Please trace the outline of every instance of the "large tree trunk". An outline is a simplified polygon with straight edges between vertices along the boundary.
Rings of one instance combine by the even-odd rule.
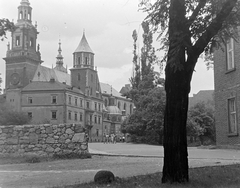
[[[190,82],[189,75],[186,71],[182,70],[177,71],[173,70],[170,66],[167,66],[166,71],[166,105],[164,121],[164,144],[163,142],[164,150],[164,161],[163,172],[162,183],[171,182],[186,182],[189,180],[188,171],[188,154],[187,147],[186,126],[188,106],[188,95],[190,88]]]

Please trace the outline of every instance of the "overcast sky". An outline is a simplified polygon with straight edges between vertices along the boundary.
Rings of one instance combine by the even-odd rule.
[[[49,67],[55,66],[58,47],[59,38],[61,39],[62,47],[62,54],[64,58],[64,65],[72,69],[73,61],[72,55],[81,40],[84,29],[86,37],[91,48],[95,54],[95,66],[97,66],[100,82],[108,83],[119,91],[121,87],[128,83],[132,73],[133,44],[132,33],[136,28],[140,39],[142,34],[141,23],[147,14],[139,10],[138,4],[140,0],[29,0],[32,11],[32,20],[34,25],[37,20],[37,28],[40,33],[37,40],[40,45],[40,51],[42,55],[43,65]],[[191,94],[196,93],[200,90],[204,90],[213,89],[213,70],[207,71],[204,61],[200,61],[197,66],[193,77]],[[16,23],[18,11],[17,7],[20,5],[21,0],[0,0],[0,18],[8,18]],[[7,44],[10,40],[10,36],[4,42],[0,41],[0,72],[4,82],[5,80],[5,62],[2,58],[6,57]],[[154,47],[159,48],[159,42],[154,42]],[[139,42],[137,47],[141,48],[141,42]],[[1,88],[5,88],[5,83],[3,83]]]

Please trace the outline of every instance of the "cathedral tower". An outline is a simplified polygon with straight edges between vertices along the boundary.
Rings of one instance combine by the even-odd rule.
[[[29,84],[33,77],[38,65],[42,63],[40,54],[39,49],[39,44],[37,47],[37,37],[38,33],[37,29],[37,25],[33,26],[32,23],[32,9],[28,0],[21,0],[20,6],[18,8],[18,19],[16,25],[15,23],[16,29],[12,33],[11,48],[9,43],[6,56],[7,57],[3,59],[6,61],[6,89],[20,88],[24,87]]]
[[[94,54],[89,45],[85,36],[84,32],[81,40],[77,48],[73,54],[73,67],[71,70],[71,78],[72,86],[79,88],[88,96],[95,97],[99,98],[100,97],[99,92],[100,94],[100,86],[97,71],[94,67]]]
[[[59,39],[59,43],[58,54],[56,58],[57,59],[56,62],[56,67],[55,65],[54,69],[62,72],[67,73],[67,68],[64,68],[63,63],[63,57],[61,53],[62,51],[61,47],[61,43]]]

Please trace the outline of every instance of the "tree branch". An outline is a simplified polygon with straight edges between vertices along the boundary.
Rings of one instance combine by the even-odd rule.
[[[191,16],[188,20],[188,27],[190,27],[192,23],[193,23],[200,11],[205,5],[206,4],[206,0],[200,0],[200,1],[197,6],[193,12]]]
[[[229,0],[223,4],[221,11],[217,15],[210,25],[206,28],[206,30],[199,39],[198,39],[193,47],[193,51],[194,51],[196,56],[199,56],[204,50],[204,49],[210,41],[218,32],[222,27],[223,23],[226,19],[226,17],[230,14],[232,10],[235,6],[238,0]]]

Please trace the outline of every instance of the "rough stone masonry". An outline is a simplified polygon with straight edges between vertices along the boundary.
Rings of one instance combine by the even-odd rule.
[[[40,125],[18,125],[0,126],[0,153],[5,154],[13,154],[26,155],[31,154],[52,156],[54,154],[79,153],[78,154],[88,153],[88,144],[85,139],[85,134],[84,129],[81,125],[75,124],[61,124],[57,125],[45,124]]]

